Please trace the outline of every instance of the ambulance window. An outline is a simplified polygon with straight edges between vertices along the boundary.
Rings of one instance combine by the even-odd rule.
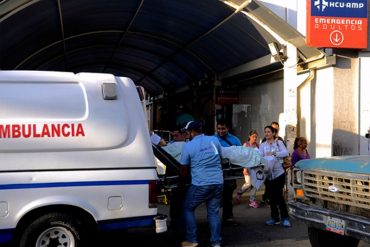
[[[0,99],[0,119],[50,119],[48,120],[56,119],[79,119],[84,117],[86,113],[86,98],[84,90],[85,90],[80,84],[71,82],[46,83],[32,82],[1,82]]]

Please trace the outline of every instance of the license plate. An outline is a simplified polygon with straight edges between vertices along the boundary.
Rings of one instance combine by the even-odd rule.
[[[326,226],[326,230],[332,232],[342,235],[344,235],[345,225],[345,221],[337,218],[331,217],[327,217],[325,222]]]

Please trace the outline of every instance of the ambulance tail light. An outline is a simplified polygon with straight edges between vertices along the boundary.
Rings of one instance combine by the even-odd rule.
[[[156,208],[157,206],[157,182],[156,180],[152,180],[150,181],[149,182],[149,208]]]

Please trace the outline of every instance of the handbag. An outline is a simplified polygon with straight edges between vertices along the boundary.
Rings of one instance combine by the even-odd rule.
[[[287,156],[282,158],[282,165],[285,171],[286,171],[292,167],[291,156],[289,155]],[[278,150],[280,151],[280,148],[278,140],[276,143],[277,143]]]

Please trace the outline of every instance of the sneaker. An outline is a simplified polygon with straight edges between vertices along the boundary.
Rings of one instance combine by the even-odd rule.
[[[250,201],[249,206],[252,208],[258,208],[259,206],[257,202],[258,201],[252,200],[254,201]]]
[[[241,203],[241,195],[238,193],[236,196],[236,203],[239,204]]]
[[[272,219],[270,219],[266,221],[265,224],[269,226],[277,225],[281,223],[280,222],[279,220]]]
[[[198,246],[198,243],[189,242],[187,241],[183,241],[181,244],[182,247],[194,247]]]
[[[285,218],[287,219],[283,219],[281,225],[284,227],[291,227],[291,223],[290,223],[289,219]]]

